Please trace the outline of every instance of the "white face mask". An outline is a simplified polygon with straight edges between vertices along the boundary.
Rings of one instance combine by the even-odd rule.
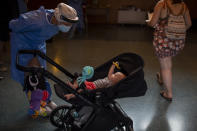
[[[70,30],[71,26],[59,25],[58,26],[59,30],[63,32],[68,32]]]

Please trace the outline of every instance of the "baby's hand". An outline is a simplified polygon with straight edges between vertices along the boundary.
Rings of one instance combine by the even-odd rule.
[[[70,100],[70,99],[75,97],[75,95],[73,94],[67,94],[63,96],[68,100]]]
[[[74,89],[77,89],[78,87],[77,83],[75,81],[73,85],[70,81],[65,82],[71,87]]]

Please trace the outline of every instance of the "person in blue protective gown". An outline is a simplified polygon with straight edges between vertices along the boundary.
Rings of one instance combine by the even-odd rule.
[[[11,77],[18,82],[24,87],[24,83],[25,77],[23,72],[17,69],[15,64],[16,60],[16,55],[19,50],[39,50],[44,53],[46,53],[46,45],[45,41],[49,39],[60,31],[64,32],[68,32],[72,25],[72,24],[77,22],[78,20],[77,13],[75,9],[68,5],[63,3],[59,3],[55,9],[46,9],[43,7],[41,7],[37,10],[32,11],[22,14],[16,19],[11,20],[9,23],[9,27],[11,30],[11,42],[10,40],[11,46]],[[56,105],[56,104],[50,100],[51,96],[51,89],[49,83],[45,80],[46,89],[48,93],[48,95],[47,99],[48,105],[51,109],[57,106]],[[26,65],[31,61],[33,56],[29,55],[22,55],[21,54],[19,63],[24,66],[28,66]],[[42,67],[46,68],[46,63],[43,59],[39,58],[37,58],[39,62]],[[34,96],[37,97],[37,95]]]

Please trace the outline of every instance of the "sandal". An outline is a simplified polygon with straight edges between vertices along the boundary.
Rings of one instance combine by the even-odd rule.
[[[161,97],[162,97],[166,100],[170,102],[172,101],[172,98],[171,98],[164,96],[165,92],[162,92],[160,93]]]
[[[163,85],[163,81],[161,80],[161,76],[159,72],[157,72],[156,75],[157,82],[161,85]]]

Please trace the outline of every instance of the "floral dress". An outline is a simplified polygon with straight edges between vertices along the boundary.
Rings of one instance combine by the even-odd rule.
[[[155,28],[153,44],[155,51],[156,56],[159,58],[163,58],[172,56],[176,56],[184,47],[185,43],[185,39],[174,40],[172,39],[167,38],[165,34],[165,27],[167,24],[167,20],[168,22],[167,18],[163,18],[165,19],[160,19],[158,23],[159,24],[156,24]]]

